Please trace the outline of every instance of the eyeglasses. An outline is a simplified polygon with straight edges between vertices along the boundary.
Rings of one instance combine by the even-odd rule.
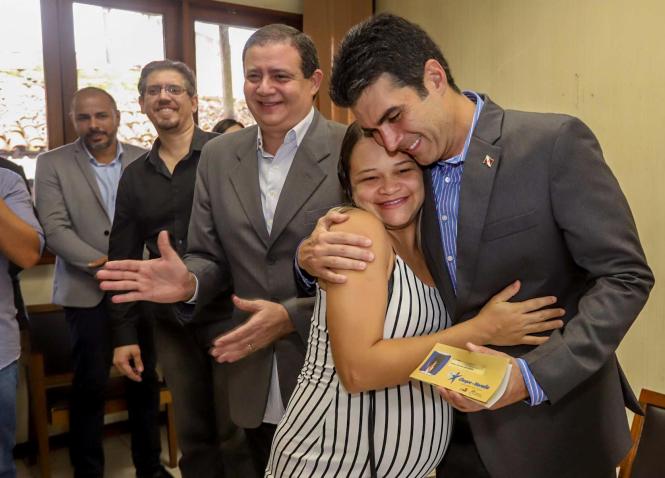
[[[183,94],[187,89],[179,85],[168,84],[166,85],[151,85],[146,88],[145,93],[149,96],[158,96],[163,89],[168,94],[174,96],[178,96]]]

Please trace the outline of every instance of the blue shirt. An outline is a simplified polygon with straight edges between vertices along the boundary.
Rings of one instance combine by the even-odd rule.
[[[123,149],[121,143],[117,142],[116,154],[113,160],[107,164],[98,162],[86,147],[82,140],[81,144],[88,157],[96,178],[97,182],[108,217],[112,222],[114,217],[116,198],[118,186],[122,171],[121,157],[123,153]]]
[[[20,354],[20,338],[14,298],[12,281],[9,271],[9,263],[7,257],[0,253],[0,370],[17,360]],[[0,197],[12,212],[38,232],[41,249],[44,244],[44,237],[42,229],[34,213],[32,202],[23,178],[18,174],[8,169],[0,168]]]
[[[457,243],[456,245],[459,205],[459,196],[464,167],[464,163],[475,127],[484,104],[483,100],[477,93],[465,90],[464,95],[476,104],[472,124],[467,135],[463,149],[459,155],[438,162],[431,168],[432,185],[435,198],[437,214],[445,260],[453,288],[456,294]],[[548,399],[536,381],[525,360],[518,357],[517,361],[530,397],[530,405],[537,405]]]

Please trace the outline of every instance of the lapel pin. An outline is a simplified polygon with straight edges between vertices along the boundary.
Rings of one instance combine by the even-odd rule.
[[[482,162],[482,164],[489,168],[491,168],[493,165],[495,161],[491,156],[488,155],[487,154]]]

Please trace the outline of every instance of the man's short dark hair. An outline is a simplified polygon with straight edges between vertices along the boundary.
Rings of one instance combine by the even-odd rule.
[[[353,27],[345,36],[335,57],[330,82],[330,95],[335,104],[344,107],[353,106],[366,88],[371,85],[383,74],[389,74],[397,86],[408,86],[414,88],[422,99],[428,95],[424,85],[423,76],[425,63],[431,59],[438,61],[446,72],[448,85],[456,92],[460,91],[455,83],[448,65],[440,49],[421,27],[402,18],[391,14],[379,14]]]
[[[74,114],[77,99],[81,96],[91,94],[99,94],[107,97],[111,103],[112,107],[114,111],[118,111],[116,102],[112,95],[105,90],[101,88],[91,86],[82,88],[75,92],[72,98],[70,105],[70,114]]]
[[[150,62],[142,68],[138,85],[138,90],[142,98],[144,96],[147,85],[147,79],[150,74],[157,71],[170,70],[174,70],[181,74],[185,82],[185,87],[188,94],[191,98],[196,95],[196,78],[194,73],[191,68],[182,62],[167,59],[165,60],[159,60]]]
[[[318,53],[312,39],[306,34],[290,26],[282,24],[270,24],[259,29],[250,36],[244,47],[242,55],[243,64],[247,50],[254,46],[262,46],[272,43],[290,43],[298,52],[301,59],[301,70],[305,78],[310,78],[316,69],[320,68]]]

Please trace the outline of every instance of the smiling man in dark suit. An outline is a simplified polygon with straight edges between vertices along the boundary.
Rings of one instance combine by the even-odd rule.
[[[624,407],[640,411],[614,352],[646,301],[653,282],[626,199],[603,158],[599,144],[590,129],[576,118],[555,114],[527,113],[502,109],[485,95],[458,89],[442,52],[421,28],[399,17],[381,14],[357,26],[347,34],[336,57],[331,80],[331,96],[337,105],[350,107],[367,134],[390,151],[404,151],[426,168],[427,196],[421,223],[422,240],[429,267],[455,324],[472,317],[495,292],[519,278],[522,288],[514,300],[547,295],[557,295],[559,305],[567,310],[564,329],[554,331],[544,345],[505,348],[499,352],[470,345],[471,349],[512,355],[513,371],[506,395],[488,412],[455,393],[441,392],[458,410],[452,442],[439,471],[446,477],[543,478],[610,478],[631,444]],[[345,280],[338,270],[346,268],[362,269],[371,256],[366,238],[342,236],[328,231],[328,225],[345,217],[329,213],[299,250],[299,262],[313,275],[337,282]]]

